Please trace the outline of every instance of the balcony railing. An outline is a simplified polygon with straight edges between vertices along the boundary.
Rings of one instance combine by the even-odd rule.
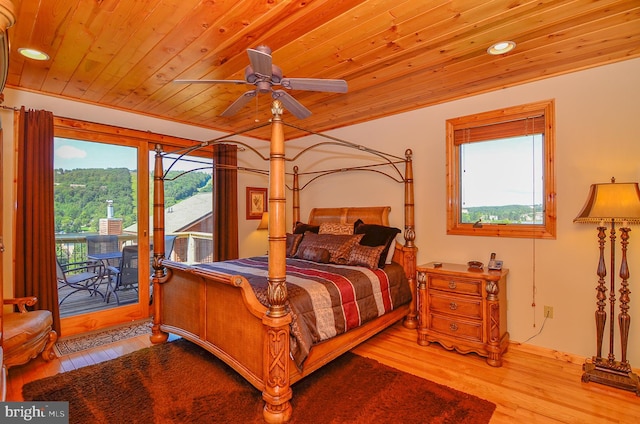
[[[211,233],[191,232],[181,232],[171,234],[177,236],[170,259],[179,262],[190,264],[212,261],[213,255],[213,242]],[[82,233],[80,234],[56,234],[55,238],[56,242],[56,255],[62,264],[66,263],[79,262],[87,260],[87,246],[86,237],[94,234],[88,233]],[[137,235],[133,234],[124,234],[118,236],[120,251],[123,246],[136,243]]]
[[[211,233],[187,232],[171,234],[177,236],[174,243],[173,250],[169,258],[174,261],[186,263],[211,262],[213,255],[213,242]],[[80,291],[69,296],[60,306],[60,313],[62,317],[74,316],[79,314],[90,313],[106,309],[116,307],[116,300],[112,296],[109,304],[100,296],[89,296],[87,292]],[[87,244],[86,237],[92,233],[84,233],[80,234],[56,234],[56,255],[61,264],[87,261]],[[118,235],[120,252],[123,246],[137,243],[137,235],[133,234]],[[131,291],[120,298],[121,303],[130,303],[138,301],[136,291]],[[100,290],[104,293],[107,283],[106,276],[101,283]],[[64,298],[64,292],[69,287],[60,287],[59,298]]]

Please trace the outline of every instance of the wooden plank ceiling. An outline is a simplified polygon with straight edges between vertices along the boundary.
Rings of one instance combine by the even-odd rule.
[[[272,49],[273,63],[282,68],[285,77],[345,79],[349,90],[344,94],[292,90],[288,92],[313,113],[302,121],[285,112],[284,121],[312,131],[324,131],[540,79],[640,56],[640,1],[476,0],[299,0],[295,1],[273,0],[16,0],[17,23],[9,30],[11,46],[8,86],[234,133],[270,119],[270,94],[260,94],[233,117],[218,116],[240,95],[254,86],[227,84],[176,84],[173,79],[244,79],[244,68],[250,63],[245,49],[266,45]],[[518,44],[515,50],[503,56],[490,56],[485,51],[494,42],[511,39]],[[40,48],[52,57],[40,63],[18,55],[19,47]],[[292,139],[306,133],[289,127],[285,136]],[[269,128],[250,133],[256,137],[269,139]]]

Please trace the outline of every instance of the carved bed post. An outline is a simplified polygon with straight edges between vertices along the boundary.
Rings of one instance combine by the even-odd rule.
[[[161,283],[166,281],[165,269],[162,265],[162,260],[164,257],[164,230],[165,226],[164,203],[164,195],[163,168],[161,150],[161,146],[158,144],[155,149],[156,150],[154,171],[154,190],[153,213],[153,221],[154,225],[153,232],[153,273],[152,277],[154,302],[154,311],[152,333],[150,338],[153,343],[161,343],[167,340],[168,334],[160,331],[161,317],[162,285]]]
[[[285,308],[287,298],[286,277],[286,232],[285,225],[286,211],[284,134],[281,116],[283,111],[281,101],[275,100],[272,106],[272,133],[270,146],[269,211],[268,295],[269,307],[262,321],[265,333],[264,344],[264,385],[263,398],[265,402],[263,417],[267,423],[287,423],[291,417],[292,410],[290,402],[292,395],[289,378],[289,325],[292,318]]]
[[[293,186],[292,190],[293,198],[293,219],[292,228],[295,228],[296,222],[300,222],[300,201],[299,197],[300,195],[299,180],[299,176],[298,172],[299,170],[298,166],[294,166],[293,171],[294,175],[293,176]]]
[[[408,252],[405,256],[405,262],[404,266],[407,271],[407,276],[410,286],[413,290],[412,302],[409,312],[404,321],[405,328],[416,329],[418,326],[417,311],[418,293],[418,287],[416,282],[417,252],[417,248],[414,243],[415,237],[414,194],[413,174],[412,161],[412,150],[408,148],[405,152],[405,198],[404,215],[405,229],[404,233],[405,243],[405,248]]]

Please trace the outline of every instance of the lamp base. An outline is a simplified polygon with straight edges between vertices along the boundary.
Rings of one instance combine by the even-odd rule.
[[[607,359],[598,357],[593,357],[591,362],[586,361],[583,365],[582,381],[587,383],[591,381],[634,392],[638,396],[640,396],[640,380],[637,374],[633,373],[628,363],[623,363],[616,361],[611,361]]]

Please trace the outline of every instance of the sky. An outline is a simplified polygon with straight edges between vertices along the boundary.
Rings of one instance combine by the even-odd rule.
[[[131,147],[121,146],[104,143],[90,142],[56,137],[54,140],[54,168],[58,169],[61,168],[66,170],[82,168],[126,168],[130,170],[137,170],[136,148]],[[185,163],[180,163],[173,167],[172,170],[188,170],[201,165],[196,165]],[[153,170],[153,157],[155,153],[150,153],[150,170]],[[169,165],[165,163],[165,169]]]
[[[134,148],[101,143],[86,142],[56,137],[54,141],[54,168],[70,169],[85,168],[120,168],[124,167],[133,170],[137,169],[136,157],[136,153]]]
[[[533,137],[520,137],[497,140],[464,144],[464,152],[461,158],[461,166],[463,170],[462,207],[491,206],[501,206],[514,204],[529,205],[542,203],[543,178],[542,165],[542,137],[537,135],[535,139],[535,153],[531,142]],[[534,179],[538,182],[537,191],[534,196],[533,189],[533,183]],[[534,155],[539,159],[534,167],[531,159]]]

